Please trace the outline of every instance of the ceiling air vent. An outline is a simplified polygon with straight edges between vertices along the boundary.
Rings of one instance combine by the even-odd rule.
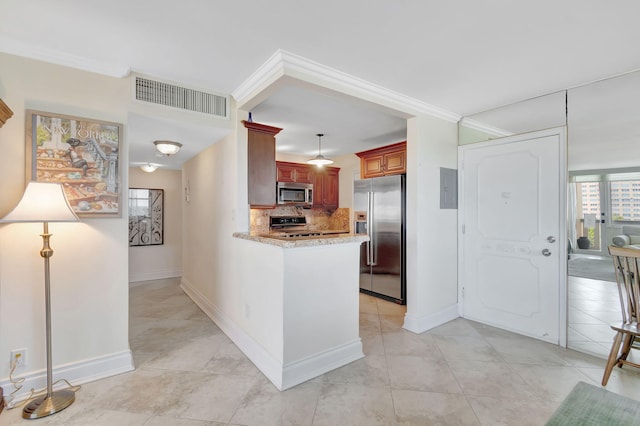
[[[227,97],[216,95],[161,82],[141,77],[136,77],[135,82],[135,96],[136,100],[192,111],[223,117],[227,118]]]

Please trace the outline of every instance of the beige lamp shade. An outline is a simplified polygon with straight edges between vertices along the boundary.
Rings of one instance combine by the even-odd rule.
[[[30,181],[20,201],[13,210],[0,220],[1,223],[10,222],[66,222],[79,221],[79,219],[70,206],[65,196],[62,185],[58,183],[49,183]]]

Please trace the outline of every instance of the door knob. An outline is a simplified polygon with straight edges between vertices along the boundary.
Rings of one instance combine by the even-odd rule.
[[[553,236],[549,236],[548,235],[547,240],[550,243],[554,243],[556,241],[554,237]]]
[[[551,256],[551,252],[550,250],[545,248],[545,249],[542,250],[542,255],[546,256],[547,257]]]

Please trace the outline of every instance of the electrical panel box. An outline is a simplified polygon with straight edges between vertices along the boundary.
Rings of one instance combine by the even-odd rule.
[[[457,169],[441,168],[440,169],[440,209],[457,209]]]

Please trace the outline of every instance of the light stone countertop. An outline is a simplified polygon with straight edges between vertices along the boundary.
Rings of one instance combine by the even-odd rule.
[[[234,232],[233,237],[257,242],[277,246],[284,248],[291,248],[315,246],[330,245],[359,242],[360,243],[369,241],[369,236],[365,235],[359,235],[346,233],[336,234],[330,234],[318,236],[300,237],[289,238],[270,236],[263,234],[257,234],[246,232]]]

